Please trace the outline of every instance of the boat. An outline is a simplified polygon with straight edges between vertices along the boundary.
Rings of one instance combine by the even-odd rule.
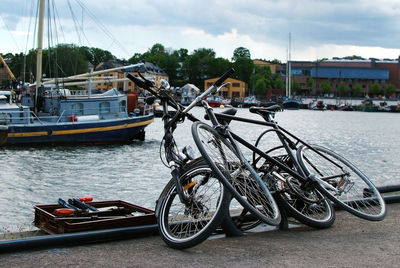
[[[391,110],[390,105],[389,107],[386,101],[383,101],[382,103],[381,101],[378,107],[378,111],[383,112],[391,112]]]
[[[219,96],[212,95],[208,97],[207,97],[205,101],[209,104],[210,107],[219,107],[223,105],[225,105],[223,98]]]
[[[354,107],[352,105],[348,104],[342,104],[344,105],[340,105],[339,108],[338,106],[339,110],[344,111],[354,111]]]
[[[377,112],[378,110],[378,106],[374,104],[372,99],[366,99],[362,101],[361,105],[359,105],[356,107],[357,111],[370,112]]]
[[[71,144],[83,143],[88,144],[99,144],[123,142],[128,142],[134,139],[144,140],[145,134],[144,128],[155,120],[152,106],[145,104],[141,107],[134,104],[138,102],[136,94],[123,94],[114,89],[101,94],[72,96],[68,89],[57,91],[50,87],[39,99],[39,112],[35,113],[29,106],[11,102],[11,92],[0,92],[0,119],[1,133],[0,145],[37,144],[54,144],[58,143]]]
[[[138,95],[134,93],[128,94],[121,93],[115,88],[102,93],[93,94],[91,87],[93,75],[110,71],[111,70],[104,70],[97,72],[93,72],[63,79],[87,79],[83,83],[88,84],[88,90],[79,90],[73,91],[63,87],[53,81],[42,82],[40,78],[33,84],[25,84],[22,88],[21,103],[14,102],[11,91],[0,91],[0,145],[41,144],[53,144],[62,143],[71,145],[80,143],[91,144],[99,144],[131,141],[135,138],[143,140],[145,136],[144,128],[154,121],[154,113],[152,105],[147,105],[144,100],[139,100]],[[42,39],[40,27],[43,27],[44,0],[40,0],[39,20],[37,64],[37,72],[36,77],[42,77],[41,70],[41,63]],[[141,67],[143,63],[121,67],[117,69],[126,71]]]
[[[282,102],[282,107],[283,109],[294,110],[298,110],[300,108],[300,104],[299,100],[291,98],[288,98]]]
[[[242,104],[242,107],[247,108],[255,106],[260,106],[260,101],[257,100],[255,96],[247,96],[249,97],[245,97]]]
[[[326,103],[322,100],[313,100],[309,105],[309,109],[316,110],[326,110],[327,108],[327,107]]]

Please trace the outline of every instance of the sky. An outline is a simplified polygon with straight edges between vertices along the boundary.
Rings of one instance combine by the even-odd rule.
[[[291,60],[309,60],[356,55],[366,58],[397,59],[400,54],[400,0],[214,0],[148,0],[144,1],[128,0],[49,0],[56,5],[50,7],[53,20],[45,20],[46,25],[51,24],[54,30],[50,39],[46,29],[44,40],[45,47],[60,43],[72,43],[81,46],[97,47],[111,52],[120,59],[128,59],[135,53],[144,53],[158,42],[171,51],[186,48],[191,53],[198,48],[211,48],[216,52],[216,56],[231,59],[235,48],[242,47],[249,49],[252,59],[279,60],[286,63],[290,32],[291,38]],[[34,36],[37,0],[1,0],[0,17],[0,53],[15,53],[24,52],[36,47]],[[54,20],[59,27],[54,26]]]

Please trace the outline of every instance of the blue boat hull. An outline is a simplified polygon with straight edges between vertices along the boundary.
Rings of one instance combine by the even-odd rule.
[[[285,109],[289,109],[296,110],[300,108],[300,103],[296,100],[287,100],[282,103],[282,107]]]
[[[43,144],[66,143],[70,144],[79,143],[91,143],[98,144],[109,143],[128,142],[132,140],[136,137],[140,139],[144,138],[144,128],[155,120],[153,115],[134,117],[116,120],[103,120],[88,122],[47,123],[40,124],[18,125],[8,125],[8,131],[3,132],[1,141],[2,145],[11,144]]]

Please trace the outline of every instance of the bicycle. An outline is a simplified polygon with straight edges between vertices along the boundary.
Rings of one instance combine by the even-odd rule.
[[[260,121],[234,116],[234,112],[215,113],[214,116],[221,122],[229,122],[233,120],[270,127],[260,135],[254,146],[229,130],[230,135],[234,140],[248,148],[253,152],[252,163],[253,168],[260,174],[280,205],[286,209],[288,213],[303,223],[316,228],[325,228],[332,225],[335,218],[333,209],[326,197],[342,208],[355,215],[364,219],[376,221],[383,220],[386,214],[385,202],[376,188],[364,174],[346,159],[330,150],[321,146],[308,144],[278,125],[274,118],[276,111],[281,109],[277,105],[266,108],[254,107],[250,108],[250,112],[261,115],[265,121]],[[278,140],[278,146],[260,149],[261,139],[270,133],[275,133]],[[253,227],[260,222],[253,222],[253,224],[247,225],[242,230]],[[246,209],[240,216],[246,215]]]
[[[155,83],[139,74],[140,78],[128,74],[127,77],[138,86],[149,92],[154,96],[146,99],[149,105],[153,103],[156,96],[160,99],[163,110],[164,135],[160,145],[160,159],[171,171],[172,178],[166,185],[156,202],[155,212],[157,219],[159,233],[168,246],[179,249],[183,249],[194,246],[207,239],[219,224],[226,213],[226,207],[230,198],[229,194],[217,178],[203,166],[199,166],[197,161],[193,161],[193,154],[190,147],[185,147],[179,152],[173,134],[178,124],[188,118],[193,121],[199,120],[187,112],[200,100],[206,98],[212,90],[204,93],[193,102],[191,108],[185,108],[176,102],[170,92],[168,81],[162,80],[160,86],[156,87]],[[214,84],[213,88],[219,87],[231,72],[225,74]],[[169,114],[168,106],[175,108],[176,112],[174,116]],[[162,153],[162,146],[164,150],[164,160]]]
[[[226,210],[223,206],[227,206],[229,197],[225,192],[225,188],[240,200],[241,204],[263,221],[277,225],[280,221],[280,215],[277,205],[265,185],[255,172],[251,174],[247,172],[252,168],[247,164],[242,167],[240,162],[227,163],[236,170],[236,176],[241,179],[235,181],[235,187],[232,186],[232,182],[218,176],[202,167],[200,173],[196,172],[196,164],[182,161],[173,138],[173,133],[178,123],[187,118],[195,122],[194,125],[200,126],[198,119],[188,113],[197,103],[201,102],[205,108],[210,107],[204,100],[208,95],[217,93],[223,87],[222,82],[234,71],[231,69],[186,108],[175,102],[165,86],[154,90],[154,84],[150,81],[141,76],[142,80],[129,75],[127,76],[140,87],[146,89],[152,94],[160,98],[163,108],[165,152],[168,165],[171,169],[172,178],[157,200],[156,213],[160,233],[166,243],[174,248],[186,248],[197,244],[206,239],[220,222]],[[219,196],[213,197],[218,206],[207,205],[213,208],[214,213],[209,213],[210,209],[205,210],[203,203],[198,204],[201,196],[196,188],[214,180],[214,185],[218,185]],[[176,109],[176,114],[169,120],[168,105]],[[205,215],[213,218],[200,221],[197,218]],[[200,174],[198,179],[194,179],[191,174]],[[187,149],[181,152],[188,158]],[[178,206],[180,209],[170,210]],[[241,188],[240,194],[236,188]],[[225,144],[230,148],[231,144]],[[212,203],[210,197],[208,202]],[[181,173],[182,169],[186,172]]]

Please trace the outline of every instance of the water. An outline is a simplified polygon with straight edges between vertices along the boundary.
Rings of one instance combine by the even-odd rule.
[[[59,146],[12,148],[0,148],[0,232],[18,231],[34,229],[31,224],[34,218],[34,205],[56,203],[59,197],[64,199],[92,195],[95,201],[108,200],[122,200],[153,209],[155,205],[155,201],[170,178],[169,171],[159,160],[159,151],[163,130],[161,119],[157,118],[146,130],[146,139],[143,143],[138,141],[127,145],[92,146]],[[277,114],[276,118],[280,125],[310,143],[316,143],[332,149],[341,154],[357,166],[377,185],[400,184],[399,170],[400,114],[329,111],[324,112],[304,110],[290,111],[288,110]],[[259,134],[263,131],[263,127],[236,122],[231,122],[232,129],[241,136],[254,143]],[[187,121],[179,125],[175,135],[179,147],[190,144],[195,148],[190,131],[191,121]],[[247,109],[239,109],[238,116],[259,119],[256,115],[249,113]],[[193,112],[200,118],[204,111],[197,106]]]

